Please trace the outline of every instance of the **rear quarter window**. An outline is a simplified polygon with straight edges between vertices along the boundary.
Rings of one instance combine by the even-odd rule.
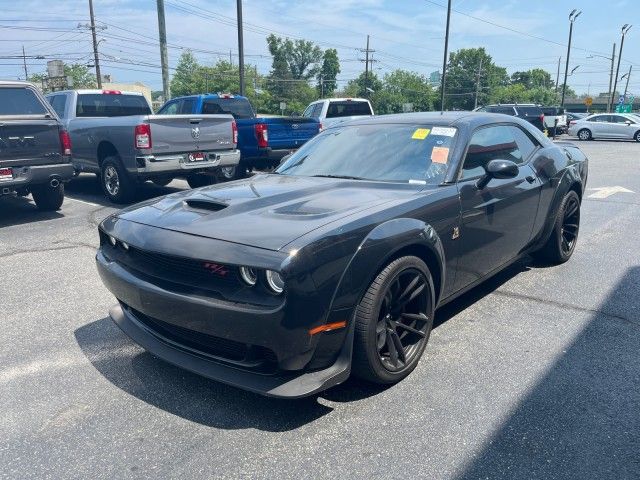
[[[518,106],[517,108],[519,112],[519,114],[524,116],[531,117],[537,117],[542,116],[543,112],[539,107],[527,106]],[[549,114],[551,115],[555,115],[555,113],[553,114]]]
[[[0,116],[25,115],[43,115],[49,112],[34,92],[30,88],[18,87],[0,87]]]

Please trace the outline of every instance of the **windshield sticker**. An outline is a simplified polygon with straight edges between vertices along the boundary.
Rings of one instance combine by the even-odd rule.
[[[408,183],[411,184],[416,184],[425,185],[427,182],[424,180],[409,179]]]
[[[443,136],[452,137],[456,134],[456,130],[455,128],[447,127],[433,127],[431,130],[431,134],[434,135],[438,135]]]
[[[430,131],[430,129],[423,128],[419,128],[414,131],[414,132],[411,138],[414,139],[423,140],[429,135]]]
[[[431,154],[431,161],[434,163],[446,164],[448,159],[449,149],[448,147],[433,147]]]

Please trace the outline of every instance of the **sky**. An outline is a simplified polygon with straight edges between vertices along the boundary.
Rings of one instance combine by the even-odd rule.
[[[561,56],[561,82],[566,58],[569,26],[568,15],[574,7],[583,10],[574,25],[569,71],[578,66],[567,82],[576,92],[595,95],[608,89],[611,56],[614,41],[619,49],[621,25],[636,24],[626,35],[619,77],[633,68],[628,92],[640,92],[640,11],[637,0],[453,0],[449,50],[483,46],[498,64],[510,72],[542,67],[556,77],[558,60]],[[245,63],[256,66],[259,72],[267,74],[272,63],[264,39],[269,34],[312,40],[322,48],[337,48],[341,62],[340,87],[364,71],[363,52],[368,34],[374,62],[373,69],[379,75],[400,68],[427,75],[442,68],[447,0],[243,0]],[[69,63],[93,64],[91,36],[86,26],[89,20],[88,0],[23,0],[19,2],[0,0],[0,79],[25,79],[21,52],[24,45],[29,74],[46,71],[46,60],[61,59]],[[142,81],[156,91],[162,88],[156,6],[156,0],[94,0],[102,73],[109,74],[118,82]],[[165,0],[165,5],[170,68],[174,69],[183,49],[191,49],[202,64],[211,64],[221,58],[237,60],[236,0]]]

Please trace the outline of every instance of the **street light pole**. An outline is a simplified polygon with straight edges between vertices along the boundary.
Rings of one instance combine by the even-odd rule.
[[[616,91],[619,72],[622,53],[625,35],[630,29],[633,25],[625,24],[621,30],[621,42],[619,52],[617,65],[614,83],[612,93],[612,106],[613,104],[613,97]]]
[[[446,78],[447,62],[448,50],[449,30],[450,26],[451,6],[451,0],[448,0],[447,14],[446,23],[446,28],[444,50],[443,64],[443,68],[441,80],[441,114],[443,113],[444,109],[445,92]]]
[[[576,13],[576,8],[569,15],[570,24],[570,28],[568,44],[566,61],[565,70],[564,81],[562,91],[561,104],[561,108],[564,107],[566,87],[570,57],[570,53],[572,38],[572,34],[573,26],[574,22],[577,18],[582,12],[580,11]]]
[[[242,5],[242,0],[237,0],[237,14],[238,36],[239,64],[240,95],[243,96],[245,95],[245,81],[244,58],[243,35]]]
[[[100,90],[102,87],[102,81],[99,61],[98,46],[96,35],[95,17],[94,16],[93,1],[89,0],[90,17],[90,21],[94,54],[94,58],[96,74],[97,86]]]
[[[610,75],[609,88],[609,96],[607,106],[607,112],[611,112],[611,109],[613,98],[612,84],[613,80],[613,74],[615,55],[615,50],[616,44],[614,41],[613,45],[611,61]]]

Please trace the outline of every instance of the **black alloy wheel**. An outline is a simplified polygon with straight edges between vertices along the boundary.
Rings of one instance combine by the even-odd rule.
[[[563,256],[571,256],[576,244],[579,229],[580,215],[580,207],[579,200],[576,194],[568,197],[564,207],[562,224],[561,229],[561,247]]]
[[[557,213],[553,228],[549,238],[545,245],[537,251],[532,253],[534,256],[553,264],[559,264],[568,261],[572,255],[576,245],[579,233],[580,219],[580,199],[575,191],[571,190],[563,198]]]
[[[356,375],[377,383],[394,383],[406,377],[416,366],[427,344],[433,323],[434,303],[434,292],[433,281],[427,266],[418,257],[406,256],[391,262],[373,281],[359,305],[356,314],[356,331],[353,368]]]

